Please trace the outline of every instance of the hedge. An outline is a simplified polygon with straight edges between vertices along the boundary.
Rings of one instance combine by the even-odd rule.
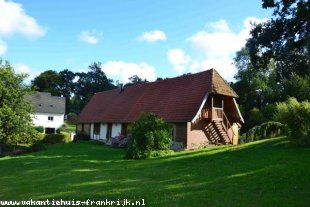
[[[269,138],[286,135],[288,134],[288,127],[285,125],[279,122],[265,122],[265,123],[255,126],[247,131],[246,133],[242,134],[242,135],[239,140],[239,143],[245,143],[263,139]]]
[[[71,141],[70,133],[61,133],[59,134],[45,134],[42,140],[43,143],[48,144],[65,143],[67,143]]]

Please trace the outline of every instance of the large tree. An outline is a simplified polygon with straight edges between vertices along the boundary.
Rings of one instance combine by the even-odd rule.
[[[61,80],[59,75],[56,71],[52,70],[48,70],[43,72],[38,76],[33,79],[35,80],[32,80],[32,85],[33,89],[42,92],[49,92],[53,95],[57,95],[57,96],[61,95],[61,92],[59,90],[59,85]]]
[[[73,98],[75,106],[71,106],[77,111],[73,111],[78,114],[82,109],[89,101],[92,96],[97,92],[108,90],[115,88],[113,84],[113,80],[107,78],[107,77],[101,68],[101,63],[99,62],[93,62],[89,67],[90,71],[86,73],[82,72],[81,73],[77,73],[78,79],[76,83],[75,92],[75,97]]]
[[[262,6],[266,9],[273,9],[273,18],[269,21],[256,25],[251,32],[252,37],[248,40],[246,45],[249,50],[252,64],[256,68],[266,67],[269,63],[272,58],[276,64],[277,79],[281,82],[289,78],[294,73],[301,76],[308,75],[310,74],[310,8],[310,1],[306,0],[262,0]]]
[[[75,86],[74,80],[76,76],[76,74],[71,71],[67,69],[64,70],[59,72],[59,83],[57,86],[58,89],[61,95],[63,95],[66,99],[66,113],[67,113],[71,112],[70,105],[71,97],[75,90]]]
[[[6,62],[5,64],[0,58],[0,144],[11,145],[15,145],[21,143],[30,143],[37,138],[37,134],[33,127],[30,115],[32,106],[29,102],[25,101],[25,97],[31,93],[30,87],[24,84],[25,74],[15,74],[13,68]]]

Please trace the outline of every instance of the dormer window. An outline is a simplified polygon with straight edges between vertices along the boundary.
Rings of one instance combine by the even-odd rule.
[[[50,105],[50,107],[53,107],[53,105]]]

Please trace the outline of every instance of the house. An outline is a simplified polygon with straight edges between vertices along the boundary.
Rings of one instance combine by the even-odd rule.
[[[65,105],[65,99],[64,97],[52,96],[51,93],[43,92],[37,92],[30,97],[28,97],[28,98],[32,104],[34,111],[32,115],[31,113],[33,124],[36,126],[43,126],[44,128],[44,132],[47,133],[56,133],[56,130],[61,127],[64,123]]]
[[[198,73],[174,78],[116,89],[96,93],[78,116],[77,125],[77,133],[85,133],[90,135],[91,139],[106,141],[120,134],[126,136],[128,127],[132,123],[137,120],[141,112],[153,112],[173,126],[173,149],[191,149],[206,146],[210,144],[238,144],[238,132],[243,122],[243,119],[238,108],[236,101],[237,95],[229,85],[219,74],[215,69],[211,69]]]

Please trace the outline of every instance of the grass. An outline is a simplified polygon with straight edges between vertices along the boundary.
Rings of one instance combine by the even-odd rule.
[[[112,199],[122,199],[126,198],[134,200],[144,198],[147,206],[297,206],[308,206],[310,202],[310,148],[295,148],[287,145],[287,139],[283,137],[255,142],[238,146],[233,146],[212,147],[205,149],[181,152],[163,157],[144,160],[124,160],[124,150],[111,148],[92,142],[87,142],[53,145],[45,151],[21,156],[0,158],[0,200],[51,199],[83,200],[88,199],[103,200],[107,198]]]
[[[68,131],[71,132],[75,132],[76,130],[76,125],[70,122],[66,121],[65,122],[68,126]]]

